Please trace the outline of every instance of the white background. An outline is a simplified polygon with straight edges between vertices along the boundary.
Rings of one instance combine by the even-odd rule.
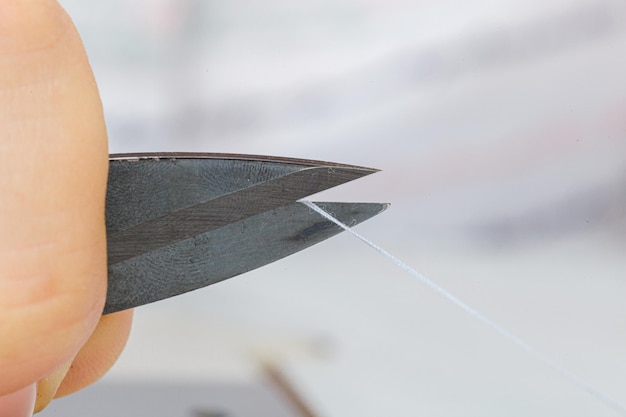
[[[626,7],[622,1],[420,0],[245,0],[138,0],[95,2],[63,0],[85,41],[100,86],[109,128],[111,152],[148,151],[201,151],[264,154],[320,159],[381,168],[383,172],[322,194],[318,199],[392,202],[391,209],[357,229],[618,401],[626,402]],[[321,417],[431,416],[612,416],[616,413],[345,234],[295,256],[205,290],[138,309],[134,331],[126,352],[106,380],[245,381],[257,378],[260,360],[279,362]]]

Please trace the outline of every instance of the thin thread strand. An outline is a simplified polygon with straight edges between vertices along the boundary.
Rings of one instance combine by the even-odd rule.
[[[385,257],[400,268],[468,313],[496,331],[496,332],[533,356],[591,395],[604,404],[620,414],[626,417],[626,407],[601,392],[584,379],[561,365],[547,355],[536,349],[500,325],[461,300],[401,260],[341,222],[313,202],[303,200],[302,203],[325,218],[331,221]]]

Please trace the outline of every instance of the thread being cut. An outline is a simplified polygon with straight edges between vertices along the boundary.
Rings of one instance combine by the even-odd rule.
[[[565,378],[619,414],[626,416],[626,407],[603,393],[577,374],[564,367],[547,355],[533,347],[491,319],[458,298],[412,267],[381,247],[338,220],[311,201],[300,201],[305,205],[325,218],[334,223],[373,249],[410,275],[416,278],[425,285],[491,328],[503,337],[516,345],[560,374]]]

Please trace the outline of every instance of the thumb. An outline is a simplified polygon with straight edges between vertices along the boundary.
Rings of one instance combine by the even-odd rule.
[[[15,392],[43,378],[74,358],[93,330],[101,315],[106,289],[106,249],[104,219],[104,203],[108,162],[106,135],[97,89],[80,40],[69,18],[55,0],[0,0],[0,396]]]

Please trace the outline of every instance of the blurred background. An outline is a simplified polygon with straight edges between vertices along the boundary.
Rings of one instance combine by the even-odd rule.
[[[381,168],[382,172],[315,197],[319,200],[391,202],[392,207],[357,229],[365,235],[615,399],[626,403],[626,4],[620,0],[442,0],[262,0],[111,0],[104,2],[61,0],[83,36],[102,94],[109,130],[111,152],[180,151],[252,153],[319,159]],[[253,399],[244,392],[218,413],[200,412],[186,393],[203,386],[225,401],[221,388],[266,387],[268,363],[308,405],[310,415],[327,417],[496,416],[612,416],[616,413],[415,280],[347,234],[251,273],[194,293],[137,309],[135,327],[126,352],[109,375],[84,393],[54,403],[42,416],[139,415],[159,401],[184,401],[179,412],[156,406],[145,416],[302,416],[303,410],[265,411],[251,406],[250,414],[235,408]],[[130,392],[121,403],[111,392]]]

